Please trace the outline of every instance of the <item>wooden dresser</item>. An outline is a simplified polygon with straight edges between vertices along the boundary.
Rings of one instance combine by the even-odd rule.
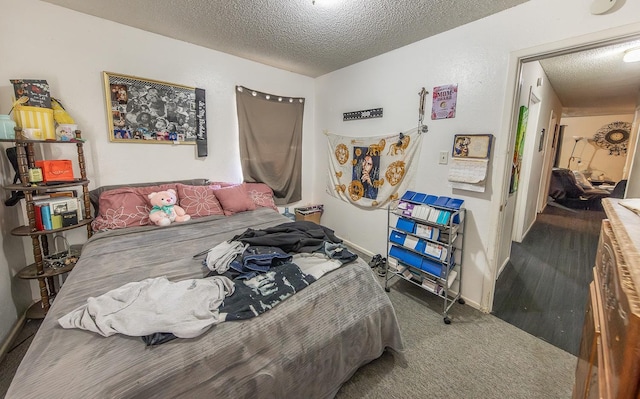
[[[594,280],[590,286],[590,297],[587,306],[579,355],[577,365],[573,398],[640,398],[640,216],[620,205],[618,199],[604,199],[602,203],[607,217],[602,223],[594,270]]]

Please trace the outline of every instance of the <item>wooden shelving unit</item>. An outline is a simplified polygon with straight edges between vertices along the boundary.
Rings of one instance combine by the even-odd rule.
[[[48,236],[61,232],[86,226],[88,238],[92,236],[90,202],[83,146],[84,141],[81,137],[81,130],[76,130],[76,139],[69,141],[41,141],[24,139],[20,128],[16,128],[16,138],[11,140],[3,139],[0,142],[10,142],[15,143],[17,152],[18,170],[21,184],[15,184],[4,186],[5,191],[23,191],[27,210],[28,225],[18,226],[11,231],[12,236],[30,236],[35,262],[27,266],[18,272],[17,277],[24,279],[37,279],[39,287],[41,300],[33,304],[27,311],[27,318],[34,319],[44,318],[49,310],[52,299],[57,295],[54,277],[71,271],[76,264],[69,265],[59,268],[45,268],[44,259],[49,253]],[[83,219],[76,224],[71,226],[50,230],[38,230],[36,227],[33,200],[33,195],[46,191],[54,191],[71,187],[82,187],[82,201],[84,205]],[[30,184],[29,179],[29,169],[35,167],[35,153],[33,148],[37,145],[75,145],[77,149],[77,160],[81,175],[79,179],[59,184]]]

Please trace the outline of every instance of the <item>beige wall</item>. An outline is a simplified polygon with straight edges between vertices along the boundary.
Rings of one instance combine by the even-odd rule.
[[[575,146],[574,156],[576,159],[571,161],[569,169],[583,171],[588,176],[591,171],[593,180],[601,176],[616,182],[622,179],[624,167],[628,156],[632,156],[631,153],[618,156],[610,155],[608,150],[589,143],[587,140],[580,140]],[[619,121],[633,123],[634,114],[625,114],[623,115],[616,115],[585,117],[578,117],[562,118],[561,124],[566,125],[561,150],[561,154],[558,166],[566,169],[575,143],[574,137],[583,137],[591,140],[598,130],[610,123]],[[629,144],[629,150],[632,151],[633,146]]]

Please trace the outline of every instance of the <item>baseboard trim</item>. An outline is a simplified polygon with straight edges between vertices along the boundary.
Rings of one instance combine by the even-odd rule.
[[[10,349],[13,343],[22,329],[26,321],[26,311],[17,319],[14,325],[0,347],[0,363],[2,361]]]
[[[343,244],[349,247],[351,247],[360,252],[361,252],[366,255],[369,256],[373,257],[375,255],[372,252],[358,245],[351,242],[340,237],[343,241]]]
[[[502,272],[503,272],[507,265],[510,260],[510,257],[507,257],[506,259],[500,267],[496,276],[496,280],[497,280]]]

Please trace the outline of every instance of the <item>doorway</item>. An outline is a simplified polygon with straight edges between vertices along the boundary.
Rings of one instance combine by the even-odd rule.
[[[497,254],[496,264],[500,266],[495,272],[491,301],[491,310],[493,310],[496,293],[501,287],[496,286],[500,275],[509,265],[513,256],[520,256],[518,252],[512,250],[512,238],[525,239],[537,220],[558,215],[545,215],[546,211],[553,213],[547,206],[546,199],[551,171],[561,144],[558,139],[561,132],[562,118],[568,108],[560,102],[560,106],[550,106],[551,111],[545,114],[545,123],[540,123],[533,131],[528,129],[526,134],[531,135],[527,142],[528,157],[524,159],[525,164],[523,169],[538,169],[537,179],[534,173],[529,173],[525,188],[528,194],[508,195],[508,190],[503,187],[504,197],[500,207],[498,242],[495,250]],[[612,38],[596,42],[573,45],[567,48],[551,50],[544,53],[524,55],[517,59],[518,69],[516,75],[517,86],[512,109],[510,142],[514,143],[515,128],[517,117],[516,109],[524,103],[522,98],[527,98],[527,93],[533,84],[527,85],[523,75],[523,69],[526,63],[569,54],[577,54],[594,49],[638,40],[638,33],[625,37]],[[569,247],[556,247],[555,251],[569,254]],[[593,227],[599,225],[596,214],[594,222],[583,222]],[[544,306],[545,296],[543,293],[539,298],[538,305]],[[550,249],[540,246],[537,251],[549,253]],[[534,197],[532,205],[523,205],[522,201],[532,201],[530,197]],[[583,84],[588,87],[593,83],[586,80]],[[629,157],[633,157],[635,151],[631,150]],[[547,98],[542,96],[543,107]],[[587,258],[581,260],[589,266]],[[580,313],[584,312],[584,306],[580,306]],[[542,146],[543,154],[537,152]],[[547,297],[548,302],[553,306],[551,299]]]

